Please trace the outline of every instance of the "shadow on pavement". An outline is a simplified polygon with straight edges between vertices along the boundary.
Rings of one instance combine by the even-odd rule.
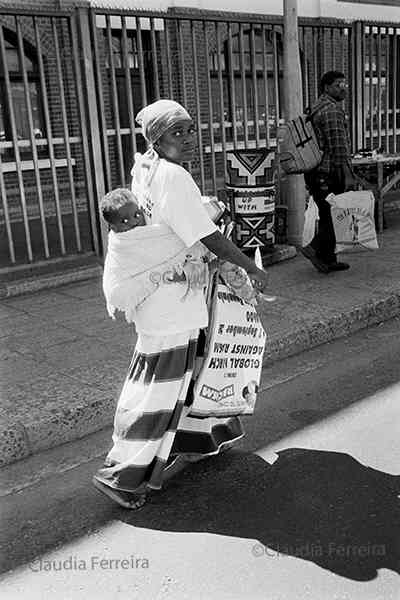
[[[136,513],[121,512],[121,519],[126,523],[142,527],[178,532],[206,532],[236,537],[253,538],[259,541],[252,549],[256,557],[260,551],[267,556],[287,554],[307,560],[344,577],[359,581],[367,581],[375,578],[379,568],[388,568],[400,574],[400,500],[397,496],[400,492],[400,476],[395,476],[366,467],[347,454],[295,448],[280,451],[278,459],[272,466],[256,455],[246,455],[233,451],[218,458],[194,465],[169,483],[165,490],[154,494],[146,507]]]
[[[400,476],[395,476],[366,467],[347,454],[295,448],[280,451],[278,459],[272,466],[254,454],[233,450],[216,458],[193,464],[168,482],[162,491],[154,492],[145,506],[137,512],[122,509],[95,490],[90,483],[93,467],[92,462],[65,473],[49,487],[47,481],[4,499],[0,540],[0,572],[7,571],[63,546],[94,532],[100,532],[109,522],[120,521],[136,527],[173,532],[200,532],[257,540],[251,549],[254,556],[274,557],[288,554],[314,563],[341,576],[360,581],[368,581],[376,577],[378,568],[388,568],[400,574]]]

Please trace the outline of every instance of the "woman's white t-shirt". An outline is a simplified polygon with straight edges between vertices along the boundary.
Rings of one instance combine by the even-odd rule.
[[[217,228],[209,216],[202,202],[200,190],[189,173],[179,165],[160,159],[157,169],[150,185],[151,208],[143,206],[148,224],[166,224],[180,237],[195,258],[207,252],[205,246],[197,243],[195,250],[191,247],[205,237],[215,232]],[[153,335],[168,335],[188,330],[206,327],[208,323],[208,313],[203,290],[193,290],[186,294],[187,284],[174,282],[162,285],[137,309],[136,328],[139,333]],[[144,174],[139,164],[132,169],[133,176],[132,189],[142,186],[141,178]]]

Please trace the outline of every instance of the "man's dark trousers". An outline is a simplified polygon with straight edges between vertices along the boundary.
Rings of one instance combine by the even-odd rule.
[[[305,175],[305,183],[317,206],[319,211],[319,217],[318,230],[310,244],[315,251],[318,258],[327,265],[338,262],[335,252],[336,241],[332,218],[330,204],[326,201],[326,197],[331,193],[336,194],[344,193],[345,187],[339,178],[335,181],[329,177],[314,173],[309,173]]]

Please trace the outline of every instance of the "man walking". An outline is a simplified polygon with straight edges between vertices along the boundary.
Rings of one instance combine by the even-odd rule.
[[[349,268],[348,263],[338,262],[335,252],[336,241],[329,203],[325,200],[329,193],[339,194],[352,189],[356,189],[356,182],[351,163],[351,148],[345,113],[341,105],[346,96],[347,88],[344,74],[337,71],[329,71],[322,76],[320,84],[321,94],[316,103],[311,109],[312,121],[323,155],[321,163],[310,172],[305,174],[305,182],[319,209],[319,224],[318,231],[309,245],[301,249],[302,254],[311,261],[318,271],[326,274],[335,271],[345,270]]]

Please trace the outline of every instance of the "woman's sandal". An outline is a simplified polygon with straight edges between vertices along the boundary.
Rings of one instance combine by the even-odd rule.
[[[96,489],[111,499],[122,507],[127,509],[136,510],[140,508],[145,505],[146,499],[146,493],[135,493],[118,490],[104,484],[95,477],[93,477],[92,482]]]

